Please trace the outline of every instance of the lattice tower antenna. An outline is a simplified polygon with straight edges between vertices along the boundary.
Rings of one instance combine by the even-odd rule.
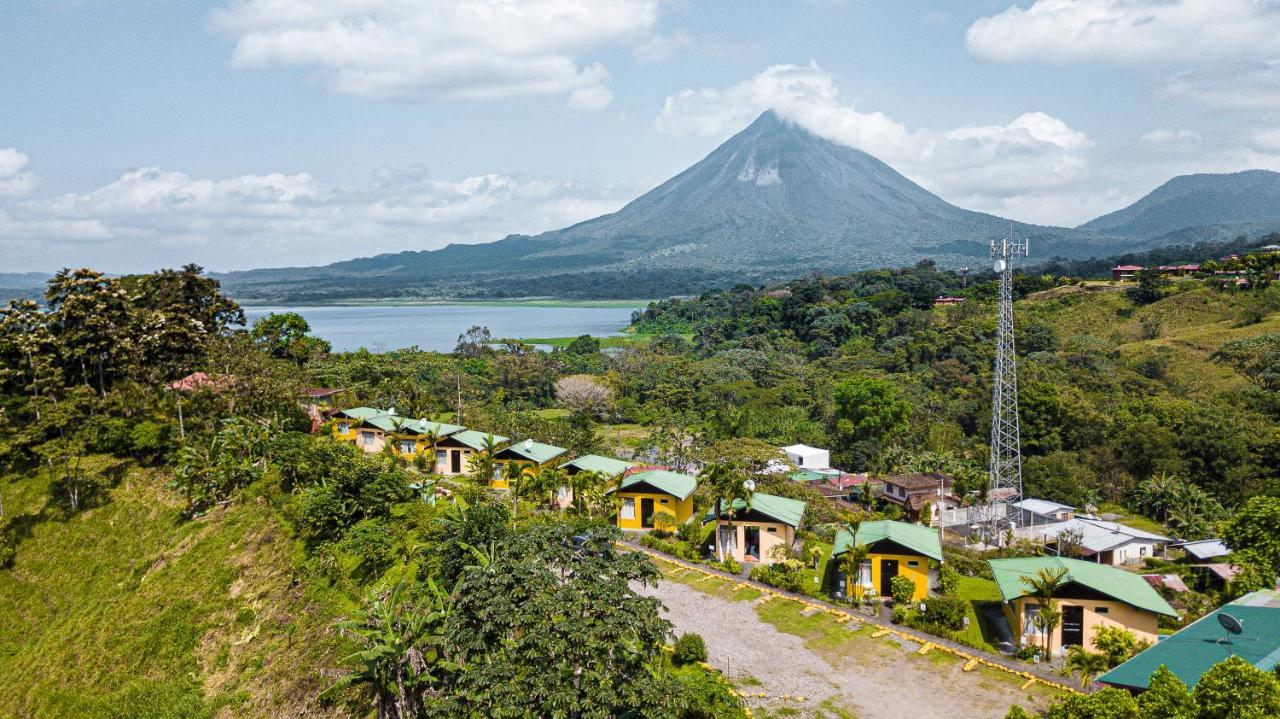
[[[1014,256],[1029,256],[1028,241],[1016,241],[1011,222],[1009,237],[991,241],[990,249],[994,270],[1000,277],[996,355],[994,365],[987,518],[985,539],[988,544],[1002,544],[1005,530],[1012,526],[1009,508],[1022,498],[1021,458],[1017,390],[1017,377],[1012,294]]]

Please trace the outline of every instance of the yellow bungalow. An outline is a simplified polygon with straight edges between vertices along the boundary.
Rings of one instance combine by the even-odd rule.
[[[444,475],[460,475],[469,472],[472,458],[480,453],[508,442],[508,438],[468,429],[448,435],[436,442],[437,473]]]
[[[637,466],[634,462],[593,454],[588,454],[564,462],[559,465],[562,470],[571,477],[584,472],[592,472],[602,478],[611,480]],[[558,493],[555,504],[558,508],[564,508],[572,504],[574,500],[573,488],[564,486]]]
[[[510,462],[522,462],[529,463],[535,469],[541,469],[566,453],[567,449],[552,445],[536,442],[531,439],[511,445],[495,453],[495,462],[494,476],[490,484],[491,488],[500,489],[510,489],[504,474],[505,466]]]
[[[1050,654],[1058,654],[1071,645],[1091,646],[1098,629],[1105,626],[1122,628],[1132,633],[1140,641],[1156,643],[1159,616],[1178,616],[1172,607],[1139,575],[1098,563],[1051,556],[988,560],[1004,602],[1004,610],[1014,636],[1022,646],[1043,646],[1044,636],[1034,624],[1040,602],[1023,578],[1035,578],[1042,569],[1054,572],[1065,570],[1064,582],[1053,596],[1061,613],[1061,621],[1048,638]]]
[[[806,502],[757,492],[752,494],[749,503],[737,498],[730,506],[722,506],[718,528],[720,545],[724,548],[726,555],[741,563],[745,562],[774,563],[770,551],[776,546],[792,547],[806,507]],[[714,507],[704,516],[703,524],[716,521]]]
[[[859,545],[866,546],[867,556],[859,570],[859,575],[850,591],[858,597],[870,592],[886,598],[892,595],[891,582],[895,576],[909,577],[916,587],[911,601],[918,601],[928,596],[930,584],[930,560],[944,561],[937,531],[923,526],[888,520],[861,522],[854,537],[846,530],[838,531],[832,550],[833,560]]]
[[[388,434],[395,431],[397,425],[393,420],[394,416],[391,412],[369,407],[356,407],[339,411],[334,415],[333,434],[335,439],[350,441],[365,452],[382,452]]]
[[[609,491],[616,494],[618,502],[617,527],[626,530],[648,530],[654,527],[654,513],[664,510],[674,515],[676,523],[683,523],[693,515],[693,494],[698,481],[692,476],[667,470],[649,470],[624,477],[618,487]]]

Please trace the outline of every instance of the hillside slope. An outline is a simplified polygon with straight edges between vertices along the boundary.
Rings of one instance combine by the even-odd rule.
[[[1099,217],[1076,228],[1083,232],[1139,239],[1152,239],[1189,228],[1256,223],[1267,223],[1268,228],[1280,224],[1280,173],[1263,170],[1252,170],[1228,174],[1198,174],[1175,177],[1128,207]],[[1197,234],[1196,239],[1204,239],[1209,230]]]
[[[47,481],[36,476],[5,485],[5,511],[22,519],[31,532],[19,542],[13,568],[0,571],[0,715],[68,719],[98,717],[316,717],[342,715],[317,703],[315,697],[333,678],[320,676],[314,667],[335,667],[343,649],[328,628],[344,602],[340,596],[316,597],[303,594],[291,568],[292,542],[265,501],[259,499],[228,505],[195,522],[180,522],[180,499],[165,488],[165,474],[115,465],[125,473],[105,503],[65,518],[49,503]],[[95,458],[96,470],[108,470],[114,460]]]

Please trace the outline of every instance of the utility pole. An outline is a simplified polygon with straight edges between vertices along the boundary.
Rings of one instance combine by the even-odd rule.
[[[993,378],[993,391],[987,515],[984,540],[989,544],[1003,542],[1003,529],[1011,527],[1008,505],[1020,501],[1022,494],[1019,418],[1018,414],[1017,377],[1012,294],[1014,257],[1029,255],[1027,240],[1016,241],[1011,222],[1009,237],[991,241],[990,247],[994,270],[1000,277],[998,308],[998,327]]]

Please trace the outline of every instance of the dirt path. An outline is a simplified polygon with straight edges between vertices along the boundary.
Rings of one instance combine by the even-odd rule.
[[[781,631],[762,619],[754,602],[736,601],[714,596],[677,582],[664,580],[655,588],[642,590],[660,599],[668,609],[664,616],[675,624],[677,633],[693,631],[703,635],[708,649],[708,661],[734,679],[746,693],[764,691],[769,698],[749,700],[772,711],[787,706],[807,716],[853,716],[863,719],[945,719],[1003,717],[1013,703],[1040,705],[1041,699],[1029,696],[1010,681],[977,671],[965,673],[958,662],[914,655],[915,644],[904,647],[887,638],[872,638],[868,629],[855,632],[853,622],[825,635],[803,636]]]

